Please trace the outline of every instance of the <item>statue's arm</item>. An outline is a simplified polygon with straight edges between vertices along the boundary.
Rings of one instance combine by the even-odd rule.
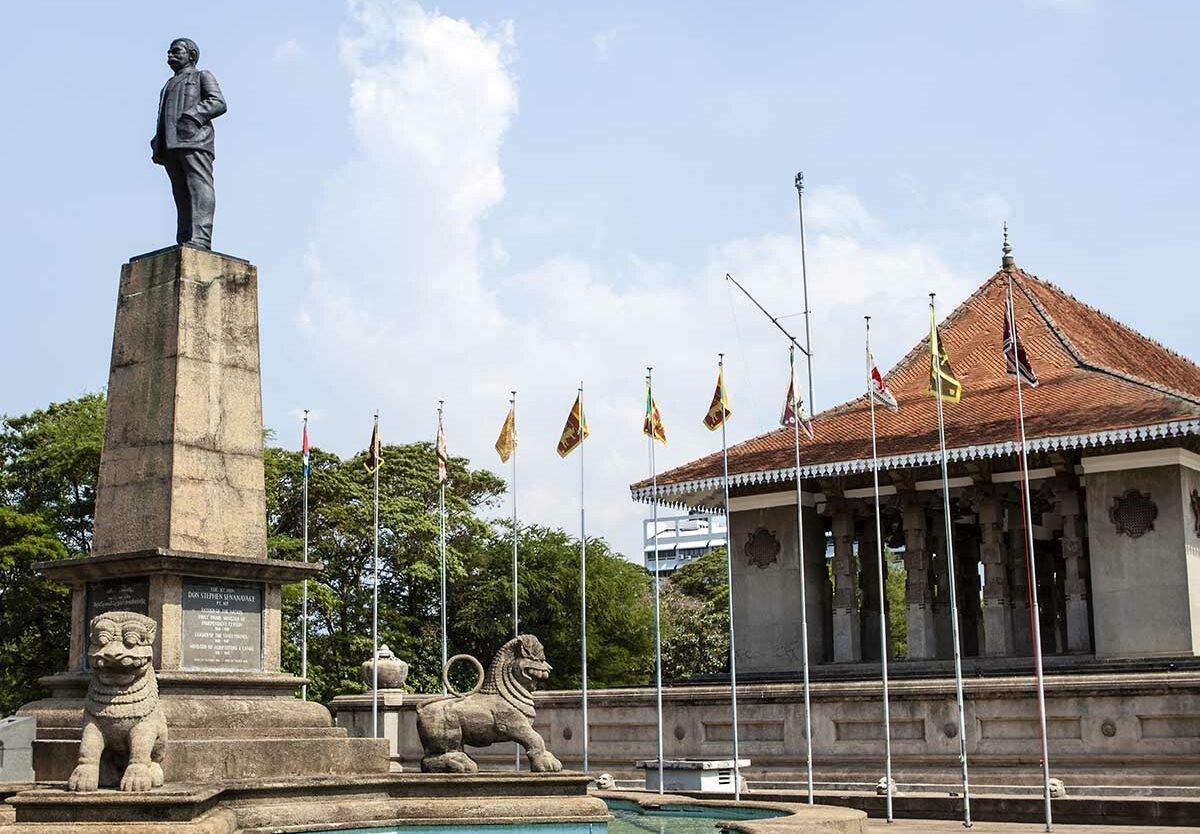
[[[198,102],[182,114],[191,118],[201,125],[205,124],[225,113],[227,109],[226,103],[215,77],[209,71],[203,70],[199,72],[200,78],[200,96]]]

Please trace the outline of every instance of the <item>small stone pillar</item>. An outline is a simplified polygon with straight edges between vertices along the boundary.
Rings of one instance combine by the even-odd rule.
[[[1066,617],[1067,651],[1071,653],[1089,653],[1092,649],[1091,623],[1089,614],[1090,598],[1088,583],[1089,569],[1081,535],[1080,504],[1078,491],[1068,491],[1059,495],[1058,511],[1062,519],[1062,535],[1061,544],[1065,570],[1064,587],[1066,598]]]
[[[940,510],[933,512],[933,523],[929,533],[931,544],[932,610],[934,633],[934,657],[941,659],[951,659],[954,653],[949,588],[950,575],[947,554],[944,515]]]
[[[376,708],[378,713],[377,735],[387,740],[391,772],[402,772],[401,708],[404,700],[403,685],[408,675],[408,664],[394,655],[386,644],[382,644],[376,654],[379,688],[377,695],[371,688],[376,676],[371,659],[362,664],[362,679],[369,689],[364,693],[337,696],[332,700],[331,709],[337,726],[345,729],[352,738],[371,738]]]
[[[1019,505],[1008,507],[1007,525],[1008,531],[1007,540],[1011,598],[1013,644],[1012,648],[1013,654],[1021,656],[1032,656],[1031,624],[1029,602],[1029,585],[1028,564],[1026,556],[1026,535],[1023,525],[1023,518]]]
[[[857,583],[858,571],[854,554],[854,514],[850,505],[845,499],[830,499],[829,505],[832,511],[832,529],[834,552],[833,565],[834,579],[833,622],[834,662],[857,662],[862,660],[860,615],[857,597]]]
[[[916,499],[906,502],[902,511],[906,542],[904,558],[906,571],[906,598],[907,658],[912,659],[929,659],[935,657],[932,598],[930,580],[930,557],[927,539],[927,525],[924,507]]]
[[[983,625],[984,629],[983,654],[987,656],[1007,656],[1012,654],[1012,616],[1009,579],[1002,529],[1002,514],[1000,502],[992,495],[978,499],[977,507],[980,535],[980,557],[984,567],[983,608]]]

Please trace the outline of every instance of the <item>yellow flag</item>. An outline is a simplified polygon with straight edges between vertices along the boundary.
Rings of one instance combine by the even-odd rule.
[[[515,405],[510,408],[498,438],[495,444],[495,448],[499,455],[502,463],[508,461],[518,444],[515,428]]]
[[[590,435],[582,404],[582,392],[577,398],[569,414],[557,446],[557,453],[564,458],[581,445],[584,439]]]
[[[378,418],[376,417],[374,424],[368,452],[364,464],[369,473],[374,473],[382,464],[381,445],[379,431]]]
[[[940,382],[941,398],[946,401],[958,403],[961,399],[962,387],[960,382],[954,375],[947,352],[940,341],[932,306],[930,312],[930,371],[927,394],[937,396]]]
[[[703,420],[705,426],[711,430],[717,430],[733,414],[723,379],[723,365],[719,370],[717,385],[709,409]]]
[[[653,398],[650,386],[647,383],[646,406],[646,413],[642,433],[666,445],[667,441],[664,426],[658,407]]]

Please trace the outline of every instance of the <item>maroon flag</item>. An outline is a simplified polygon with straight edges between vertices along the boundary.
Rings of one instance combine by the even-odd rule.
[[[1038,379],[1031,366],[1024,346],[1016,333],[1013,321],[1011,302],[1005,308],[1003,347],[1007,374],[1016,375],[1019,369],[1020,379],[1030,387],[1037,387],[1039,383]]]

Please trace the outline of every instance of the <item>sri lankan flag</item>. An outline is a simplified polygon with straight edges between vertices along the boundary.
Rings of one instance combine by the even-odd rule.
[[[376,417],[374,423],[370,443],[364,465],[369,473],[373,473],[379,469],[383,461],[381,451],[381,445],[379,433],[379,426],[378,417]]]
[[[658,407],[653,398],[650,384],[647,381],[646,394],[646,412],[643,427],[643,434],[666,445],[667,441],[664,425]]]
[[[930,373],[927,393],[934,396],[938,394],[940,377],[941,399],[957,403],[961,398],[962,388],[961,384],[954,375],[947,352],[940,341],[934,316],[934,311],[931,304],[930,311]]]
[[[565,458],[583,443],[584,439],[590,435],[582,404],[582,391],[580,391],[567,419],[557,446],[557,451],[561,458]]]
[[[723,379],[723,364],[719,369],[718,378],[712,401],[703,421],[704,425],[710,430],[717,430],[728,418],[732,416],[732,412]]]
[[[502,463],[506,463],[512,455],[517,445],[517,438],[515,430],[515,403],[508,413],[498,438],[495,444],[495,448],[499,455]]]

